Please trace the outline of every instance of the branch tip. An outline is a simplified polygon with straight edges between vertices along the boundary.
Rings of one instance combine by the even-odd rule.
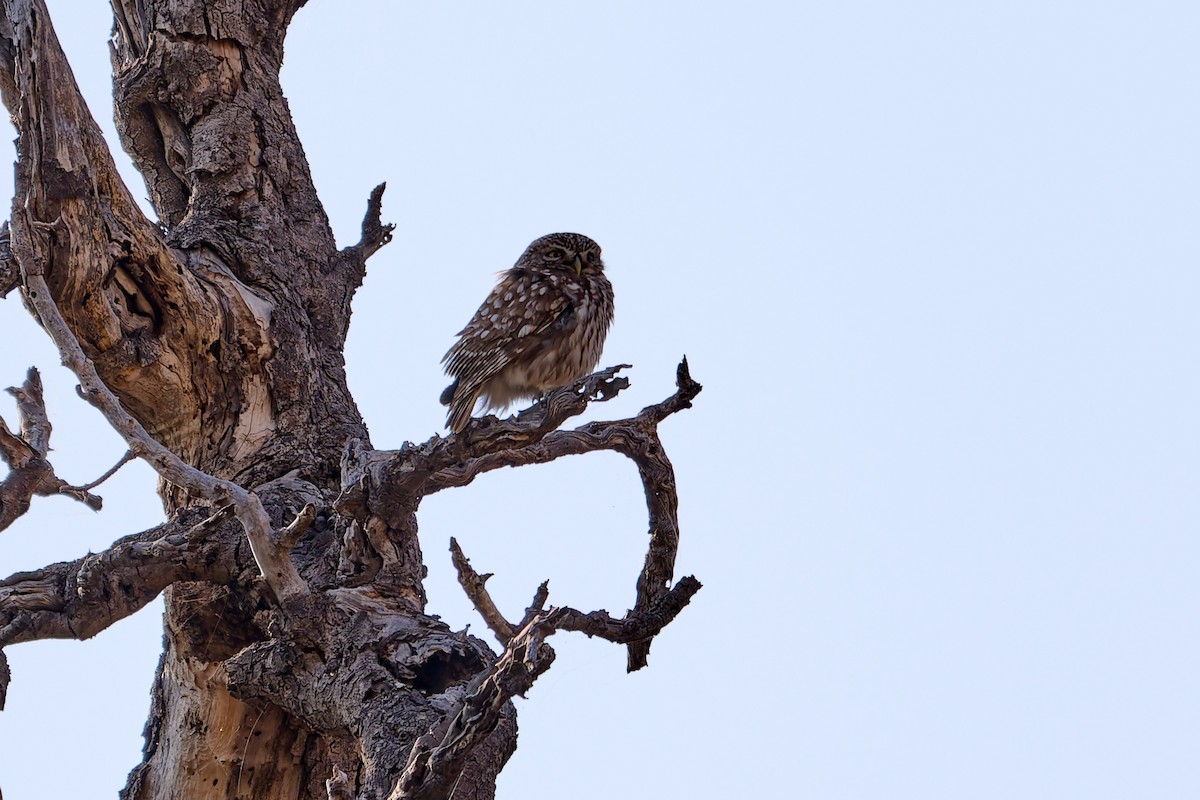
[[[364,262],[372,255],[384,246],[392,241],[396,225],[392,223],[382,224],[382,197],[386,188],[386,182],[382,182],[373,189],[369,196],[367,210],[362,223],[360,240],[354,247],[359,253]]]
[[[111,468],[101,476],[95,480],[77,488],[84,491],[90,490],[103,483],[114,475],[126,464],[137,458],[132,450],[127,450],[120,460]]]
[[[503,645],[513,638],[515,628],[502,614],[496,606],[485,586],[487,580],[492,574],[481,575],[472,567],[455,538],[451,536],[450,549],[460,584],[485,622]]]

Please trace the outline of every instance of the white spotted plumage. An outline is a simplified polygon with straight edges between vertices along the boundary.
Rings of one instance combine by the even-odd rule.
[[[603,271],[600,247],[588,237],[572,233],[556,233],[536,239],[500,280],[443,358],[444,369],[455,381],[442,393],[442,403],[450,406],[447,423],[454,432],[463,430],[479,397],[487,408],[500,409],[520,399],[535,397],[565,385],[589,373],[597,365],[613,315],[613,290]]]

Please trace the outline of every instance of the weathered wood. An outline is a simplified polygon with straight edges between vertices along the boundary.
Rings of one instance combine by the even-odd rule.
[[[114,0],[114,111],[121,142],[142,174],[158,220],[145,217],[122,182],[59,46],[43,0],[0,0],[0,94],[18,129],[16,184],[9,227],[0,229],[0,296],[15,288],[55,343],[87,399],[159,474],[168,521],[85,557],[0,580],[0,648],[42,638],[89,638],[164,593],[166,642],[153,690],[143,761],[131,774],[122,796],[132,799],[491,798],[497,776],[516,747],[515,694],[523,692],[554,660],[545,639],[558,630],[575,630],[630,645],[630,669],[644,665],[649,642],[689,601],[700,584],[688,577],[671,586],[678,537],[674,476],[656,427],[700,391],[681,364],[677,394],[630,419],[559,431],[564,422],[629,387],[616,366],[555,391],[509,420],[475,420],[461,433],[391,450],[375,450],[346,384],[343,353],[352,299],[365,274],[365,261],[392,239],[394,226],[382,222],[383,183],[370,192],[359,243],[337,249],[278,81],[287,25],[304,0]],[[459,550],[455,555],[469,593],[502,639],[502,654],[426,613],[425,570],[416,513],[425,495],[468,483],[485,471],[604,449],[625,453],[642,474],[650,520],[650,544],[635,607],[623,619],[547,606],[545,583],[517,625],[505,620]],[[0,423],[0,454],[12,468],[0,488],[0,529],[25,512],[32,497],[54,490],[91,502],[90,487],[70,487],[47,463],[50,421],[32,376],[22,391],[20,435]],[[9,687],[7,664],[0,650],[0,706]]]
[[[30,368],[24,385],[7,390],[17,399],[20,419],[20,435],[14,434],[0,417],[0,459],[9,467],[9,473],[0,484],[0,532],[8,527],[28,510],[33,496],[65,495],[73,498],[98,511],[102,506],[102,499],[89,491],[119,469],[119,464],[99,479],[84,486],[72,486],[56,475],[48,459],[52,429],[43,399],[40,375],[36,369]]]
[[[451,536],[450,545],[452,561],[456,569],[460,584],[476,609],[502,645],[507,645],[515,633],[515,628],[499,611],[486,588],[486,581],[493,575],[489,574],[481,575],[472,567],[455,538]]]

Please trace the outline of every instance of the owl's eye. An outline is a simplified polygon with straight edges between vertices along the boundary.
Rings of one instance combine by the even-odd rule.
[[[545,259],[554,261],[559,260],[563,257],[564,253],[561,249],[554,248],[550,250],[545,253]]]
[[[589,251],[587,255],[587,262],[590,264],[594,264],[598,259],[597,254],[593,251]]]

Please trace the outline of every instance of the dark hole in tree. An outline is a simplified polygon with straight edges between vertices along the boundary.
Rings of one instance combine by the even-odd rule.
[[[413,687],[424,694],[438,694],[455,684],[466,682],[485,666],[475,654],[461,653],[435,652],[424,662],[414,667]]]

